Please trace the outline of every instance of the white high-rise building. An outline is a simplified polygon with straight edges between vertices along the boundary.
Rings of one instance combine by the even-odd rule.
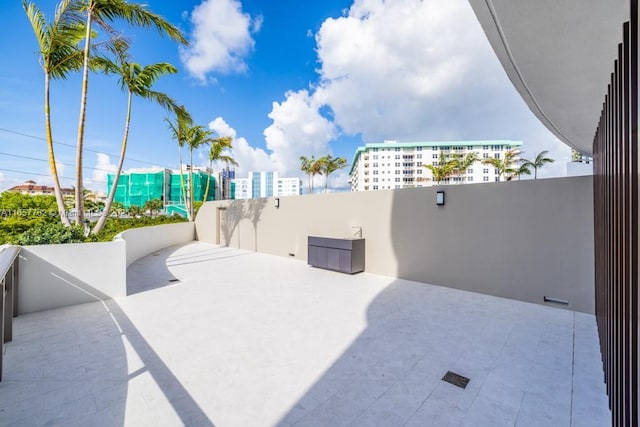
[[[507,151],[521,148],[522,141],[496,140],[492,141],[405,142],[389,141],[367,144],[358,148],[355,154],[350,173],[351,191],[363,191],[383,189],[394,189],[433,186],[437,184],[432,178],[431,171],[424,166],[429,164],[437,165],[440,153],[449,154],[465,155],[472,152],[477,152],[480,160],[488,158],[503,158]],[[451,177],[440,184],[454,184],[488,182],[493,182],[507,179],[500,176],[497,169],[489,165],[477,162],[462,175]]]
[[[248,178],[237,178],[233,180],[233,198],[238,199],[248,199],[255,198],[285,196],[300,195],[302,186],[300,178],[295,178],[279,177],[277,171],[273,172],[260,171],[258,172],[248,172]]]

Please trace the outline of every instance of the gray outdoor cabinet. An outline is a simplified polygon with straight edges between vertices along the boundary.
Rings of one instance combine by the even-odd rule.
[[[333,238],[308,236],[308,264],[315,267],[337,271],[351,274],[364,271],[365,267],[365,239]]]

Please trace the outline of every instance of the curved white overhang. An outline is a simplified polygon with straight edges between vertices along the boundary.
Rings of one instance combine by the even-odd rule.
[[[472,7],[487,37],[510,79],[531,110],[551,132],[568,145],[584,153],[591,154],[593,140],[618,50],[618,44],[622,41],[623,23],[629,16],[628,0],[469,0]]]

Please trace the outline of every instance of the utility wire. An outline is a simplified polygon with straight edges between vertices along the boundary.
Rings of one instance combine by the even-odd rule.
[[[1,171],[24,174],[31,175],[43,176],[47,177],[51,177],[51,175],[49,174],[39,173],[27,171],[14,170],[10,169],[0,168],[0,172]],[[99,181],[87,179],[87,181],[90,181],[94,183],[100,183],[107,184],[107,182],[103,181]],[[75,178],[66,177],[60,176],[57,177],[60,179],[75,180]]]
[[[0,127],[0,131],[22,136],[43,141],[47,141],[45,138],[29,134],[8,129]],[[102,151],[93,150],[88,148],[84,148],[84,151],[100,154],[104,154],[108,155],[112,157],[119,158],[119,154],[106,153]],[[126,160],[132,161],[153,166],[157,166],[157,164],[146,161],[135,159],[125,156]],[[74,148],[76,148],[76,145],[55,141],[54,140],[53,144]]]
[[[8,153],[0,152],[0,155],[2,155],[20,158],[48,163],[50,161],[49,160],[20,155]],[[106,172],[111,173],[113,173],[113,171],[92,167],[87,166],[83,166],[83,169],[88,169]],[[74,164],[57,161],[56,162],[57,164],[61,164],[67,166],[75,166]]]

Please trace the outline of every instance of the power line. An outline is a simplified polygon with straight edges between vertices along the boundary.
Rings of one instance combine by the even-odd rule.
[[[43,176],[47,177],[51,177],[51,175],[49,174],[38,173],[29,171],[24,171],[1,168],[0,167],[0,171],[16,173],[31,175]],[[100,181],[89,179],[86,180],[95,183],[99,183],[106,184],[108,183],[104,181]],[[75,178],[66,177],[60,176],[57,177],[60,179],[75,180]]]
[[[20,155],[8,153],[0,152],[0,155],[2,155],[20,158],[48,163],[50,161],[49,160]],[[113,173],[113,171],[92,167],[87,166],[83,166],[83,169],[88,169],[106,172],[111,173]],[[74,166],[74,164],[57,161],[56,162],[57,164],[61,164],[67,166]]]
[[[25,133],[4,128],[0,127],[0,131],[22,136],[42,141],[46,141],[46,138],[41,137]],[[98,154],[105,154],[114,157],[119,158],[119,154],[106,153],[102,151],[93,150],[88,148],[84,148],[84,151],[90,152]],[[125,156],[126,160],[132,161],[153,166],[157,166],[157,164],[146,161],[141,160],[132,158]],[[76,148],[76,146],[72,144],[65,143],[57,141],[53,141],[54,144],[74,148]]]

